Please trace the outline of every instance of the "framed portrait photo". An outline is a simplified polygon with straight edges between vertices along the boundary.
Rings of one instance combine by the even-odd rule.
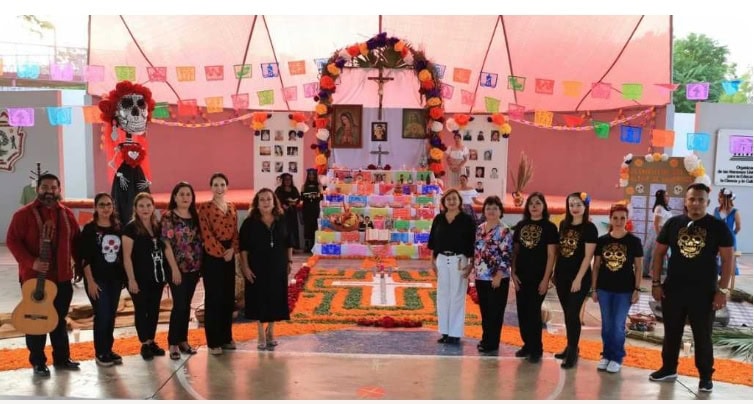
[[[387,141],[387,132],[388,122],[372,122],[371,127],[371,141],[383,142]]]
[[[424,109],[404,109],[402,119],[402,138],[419,139],[424,139],[426,135],[426,113]]]
[[[362,138],[362,105],[332,105],[333,112],[332,116],[331,143],[331,148],[361,148],[363,143]]]

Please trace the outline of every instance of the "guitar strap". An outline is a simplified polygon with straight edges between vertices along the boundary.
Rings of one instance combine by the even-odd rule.
[[[56,218],[56,224],[53,228],[53,236],[51,241],[50,262],[50,267],[57,272],[57,249],[58,245],[66,246],[70,245],[69,238],[71,233],[70,222],[66,219],[62,220],[65,230],[62,236],[61,243],[58,243],[58,235],[57,231],[62,227],[60,225],[62,214],[60,206],[56,206],[55,212]],[[39,234],[39,245],[41,249],[43,239],[42,238],[44,231],[44,223],[42,219],[41,209],[38,205],[33,212],[38,226]],[[65,253],[66,255],[63,262],[70,262],[71,258],[69,248],[64,248]]]

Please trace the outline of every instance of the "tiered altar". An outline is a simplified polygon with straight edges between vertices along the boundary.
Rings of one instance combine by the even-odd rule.
[[[334,257],[395,257],[417,259],[429,258],[432,254],[426,247],[433,218],[439,211],[441,189],[430,171],[407,171],[331,169],[327,175],[327,190],[321,205],[321,213],[313,253],[318,255]]]

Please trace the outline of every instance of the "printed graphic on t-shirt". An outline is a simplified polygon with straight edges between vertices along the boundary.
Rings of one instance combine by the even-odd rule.
[[[533,249],[538,245],[541,238],[542,232],[542,227],[532,224],[528,224],[522,228],[520,232],[520,236],[521,244],[525,247],[529,249]]]
[[[101,252],[104,258],[107,263],[115,263],[118,257],[118,253],[120,249],[121,245],[121,239],[117,235],[107,234],[102,237],[101,246]]]
[[[704,228],[696,226],[692,226],[690,227],[685,227],[681,228],[678,234],[678,239],[677,244],[680,249],[681,254],[685,257],[690,259],[699,255],[706,244],[707,230]]]
[[[580,232],[576,230],[572,229],[568,229],[565,234],[560,240],[560,253],[562,257],[568,258],[574,255],[579,243],[580,237]]]
[[[621,269],[625,263],[627,259],[627,249],[626,245],[618,243],[611,243],[604,247],[602,254],[602,257],[605,262],[606,267],[613,272],[617,271]]]

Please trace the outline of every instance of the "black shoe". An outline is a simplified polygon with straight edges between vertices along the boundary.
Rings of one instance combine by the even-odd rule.
[[[518,358],[526,358],[530,356],[529,352],[526,349],[522,348],[515,352],[515,357]]]
[[[112,352],[110,352],[110,357],[113,361],[114,364],[119,365],[123,364],[123,361],[121,356],[116,353]]]
[[[148,344],[142,344],[140,352],[141,355],[144,360],[149,360],[153,359],[154,355],[152,351],[151,346]]]
[[[40,376],[49,377],[50,375],[50,371],[48,367],[46,365],[42,364],[43,365],[34,365],[33,368],[33,374],[36,376]]]
[[[448,335],[443,333],[441,338],[436,341],[439,343],[448,343],[449,339]]]
[[[111,367],[115,364],[112,357],[108,354],[104,355],[96,355],[95,357],[95,361],[97,365],[104,367]]]
[[[532,354],[527,359],[529,363],[535,364],[540,362],[542,356],[541,354],[537,355]]]
[[[165,354],[165,350],[158,346],[156,342],[153,341],[153,342],[149,344],[149,346],[154,356],[164,356]]]
[[[478,346],[477,348],[480,353],[484,353],[495,352],[499,350],[499,347],[492,347]]]
[[[566,347],[563,351],[554,355],[555,358],[561,360],[566,358],[568,352],[568,348]]]
[[[567,350],[567,353],[565,358],[562,364],[561,363],[561,368],[566,369],[574,368],[578,360],[578,355],[579,351],[578,348],[573,349],[573,348]]]
[[[708,379],[703,379],[699,381],[699,386],[698,388],[700,392],[712,392],[713,388],[713,384],[712,380]]]
[[[447,339],[447,343],[449,344],[456,345],[460,345],[460,337],[448,337]]]
[[[674,370],[669,370],[662,368],[650,374],[649,379],[650,381],[654,381],[658,382],[663,381],[675,381],[677,378],[677,372]]]
[[[79,370],[80,363],[79,362],[75,362],[73,361],[69,358],[64,361],[55,363],[53,363],[53,365],[56,369],[57,370]]]

